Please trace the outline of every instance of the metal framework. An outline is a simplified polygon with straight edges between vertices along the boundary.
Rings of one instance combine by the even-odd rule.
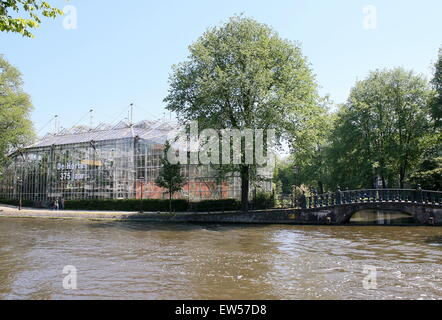
[[[160,199],[166,197],[164,190],[154,184],[161,168],[160,163],[168,133],[175,128],[172,124],[164,122],[156,123],[144,121],[134,125],[122,122],[115,127],[47,135],[35,144],[14,153],[10,156],[10,164],[4,169],[0,182],[0,198],[31,200],[37,205],[46,206],[48,202],[55,198],[74,199]],[[230,198],[240,198],[240,178],[232,176],[222,183],[216,183],[214,170],[210,166],[192,165],[182,165],[182,173],[187,179],[186,185],[174,197],[192,200]],[[263,184],[271,190],[271,182]]]
[[[306,197],[302,195],[298,201],[301,208],[321,208],[359,203],[388,203],[392,202],[405,203],[413,203],[426,204],[436,206],[442,206],[442,192],[439,191],[423,190],[419,187],[418,189],[371,189],[349,190],[325,193],[323,194],[316,194]]]

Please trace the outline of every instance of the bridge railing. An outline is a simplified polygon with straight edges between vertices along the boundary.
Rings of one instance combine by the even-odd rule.
[[[395,202],[412,203],[429,204],[442,206],[442,192],[417,189],[362,189],[360,190],[349,190],[325,193],[323,194],[316,194],[300,199],[299,203],[301,208],[317,208],[356,203],[386,203]]]

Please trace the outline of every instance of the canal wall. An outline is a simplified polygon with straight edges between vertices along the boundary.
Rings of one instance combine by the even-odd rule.
[[[355,213],[362,210],[377,210],[401,212],[412,216],[418,225],[442,225],[442,207],[434,205],[426,205],[414,203],[392,202],[390,203],[359,203],[319,208],[303,209],[280,209],[249,211],[248,213],[238,212],[203,212],[195,213],[189,212],[167,213],[146,212],[142,213],[126,212],[86,211],[61,210],[57,211],[51,210],[26,208],[19,210],[15,207],[2,205],[0,208],[0,216],[7,217],[15,217],[73,219],[112,220],[139,221],[168,222],[218,223],[246,223],[279,224],[340,225],[346,224]]]
[[[265,210],[251,211],[247,213],[238,212],[220,213],[194,213],[171,215],[166,219],[173,221],[181,222],[226,223],[254,223],[277,224],[342,225],[348,223],[353,215],[357,212],[364,210],[378,210],[396,212],[401,212],[413,217],[417,225],[442,225],[442,207],[433,205],[425,206],[420,204],[390,203],[385,204],[367,203],[360,203],[329,207],[305,209],[285,209]],[[160,221],[164,220],[164,217],[152,215],[148,215],[149,219]],[[143,219],[144,214],[132,215],[133,219]]]

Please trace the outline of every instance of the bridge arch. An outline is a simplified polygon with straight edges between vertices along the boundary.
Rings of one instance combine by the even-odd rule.
[[[357,212],[367,210],[391,212],[399,212],[409,216],[414,219],[418,224],[442,224],[442,192],[417,189],[364,189],[362,190],[349,190],[343,191],[339,190],[335,193],[317,194],[307,197],[301,198],[301,207],[305,207],[307,215],[311,215],[307,220],[316,220],[319,222],[323,222],[339,224],[348,223],[353,215]]]
[[[377,225],[413,225],[419,223],[415,215],[407,210],[403,210],[403,208],[394,209],[390,209],[380,208],[372,206],[368,206],[360,210],[355,209],[354,212],[345,217],[345,220],[341,223],[345,224],[358,225],[358,224]]]
[[[389,213],[401,213],[409,217],[410,217],[410,223],[421,224],[427,224],[433,222],[436,217],[438,221],[442,212],[442,208],[436,208],[432,206],[427,206],[423,204],[415,203],[393,202],[387,202],[383,203],[358,203],[337,205],[333,207],[332,212],[336,222],[340,224],[349,224],[353,216],[359,212],[367,211],[371,211]]]

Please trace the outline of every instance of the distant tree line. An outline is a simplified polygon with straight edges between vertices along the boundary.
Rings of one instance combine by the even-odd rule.
[[[32,109],[33,109],[30,96],[23,91],[23,83],[20,72],[0,55],[0,173],[3,165],[7,159],[7,155],[11,152],[31,143],[35,136],[32,123],[30,119]]]
[[[442,190],[442,147],[441,143],[442,115],[442,47],[434,69],[434,77],[430,82],[422,76],[403,68],[384,69],[371,72],[366,79],[356,82],[349,95],[347,102],[338,106],[336,111],[330,112],[322,119],[322,123],[317,129],[321,131],[315,144],[304,150],[294,150],[288,158],[280,161],[276,169],[274,180],[286,186],[284,192],[290,191],[293,185],[304,185],[320,193],[326,191],[335,190],[338,186],[342,189],[371,188],[376,186],[386,188],[416,188],[419,184],[423,189]]]

